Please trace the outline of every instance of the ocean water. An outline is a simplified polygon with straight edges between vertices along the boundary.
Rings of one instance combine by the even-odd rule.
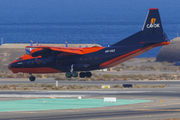
[[[56,43],[65,43],[66,41],[69,43],[82,44],[87,43],[91,44],[96,43],[105,46],[111,45],[141,30],[149,8],[159,8],[159,10],[164,31],[167,35],[170,40],[177,37],[177,31],[180,35],[180,0],[152,0],[148,1],[142,0],[0,0],[0,38],[3,38],[3,42],[6,43],[30,42],[31,39],[36,43],[49,43],[53,42]],[[156,57],[161,47],[157,47],[137,57]]]

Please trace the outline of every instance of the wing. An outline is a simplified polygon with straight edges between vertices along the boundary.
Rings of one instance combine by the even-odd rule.
[[[78,54],[82,55],[80,54],[83,54],[82,50],[83,52],[82,48],[73,48],[67,47],[69,48],[63,47],[59,47],[45,46],[26,46],[26,48],[38,48],[38,49],[34,51],[43,50],[49,50],[62,52],[67,53]]]
[[[76,54],[81,55],[94,52],[98,51],[104,48],[105,47],[90,47],[84,48],[68,47],[61,47],[45,46],[26,46],[26,48],[36,48],[38,49],[33,49],[31,52],[31,54],[33,57],[42,56],[44,55],[47,56],[57,55],[61,53],[65,53]]]

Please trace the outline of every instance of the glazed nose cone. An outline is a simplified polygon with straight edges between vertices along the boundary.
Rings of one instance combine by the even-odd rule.
[[[9,69],[14,73],[18,73],[16,70],[16,64],[12,63],[11,62],[8,66]]]
[[[11,71],[11,64],[9,64],[8,67]]]

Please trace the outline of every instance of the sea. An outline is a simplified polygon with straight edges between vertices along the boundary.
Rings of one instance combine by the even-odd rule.
[[[0,0],[0,37],[3,41],[3,43],[27,43],[31,41],[31,40],[35,43],[59,43],[64,44],[66,41],[70,44],[99,44],[103,46],[108,46],[113,44],[141,30],[147,14],[149,8],[158,8],[159,10],[164,31],[167,35],[170,40],[179,36],[180,32],[180,0]],[[156,57],[161,47],[157,47],[141,55],[137,56],[138,58],[145,57]]]

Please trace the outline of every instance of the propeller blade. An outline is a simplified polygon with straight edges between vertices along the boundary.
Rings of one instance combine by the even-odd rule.
[[[31,55],[31,51],[26,48],[25,49],[26,54]]]

